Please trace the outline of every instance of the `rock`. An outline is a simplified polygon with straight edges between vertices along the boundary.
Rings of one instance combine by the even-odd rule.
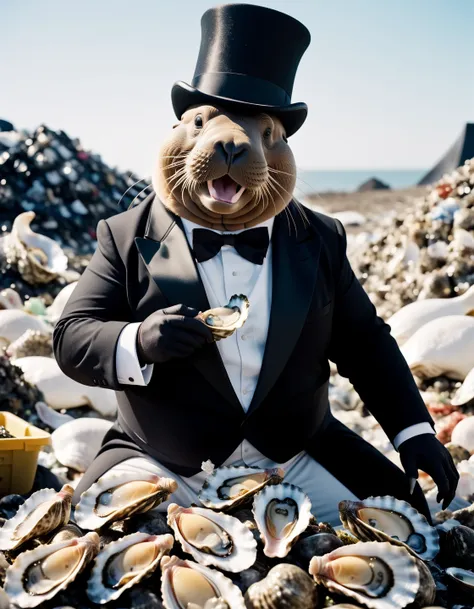
[[[357,192],[364,192],[376,190],[385,190],[390,189],[390,186],[375,177],[368,180],[363,183],[357,188]]]

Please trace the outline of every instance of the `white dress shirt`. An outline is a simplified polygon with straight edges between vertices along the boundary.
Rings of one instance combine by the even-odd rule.
[[[263,265],[255,264],[241,257],[231,245],[224,245],[216,256],[206,261],[196,264],[211,308],[222,306],[235,294],[246,294],[250,303],[249,314],[244,326],[231,336],[216,343],[231,383],[244,411],[249,408],[258,380],[266,342],[271,308],[272,290],[272,246],[271,241]],[[116,352],[116,370],[119,384],[147,385],[152,377],[153,365],[140,367],[136,350],[136,336],[140,322],[128,324],[120,334]],[[242,460],[248,465],[261,464],[266,458],[245,439],[226,462]],[[404,429],[394,438],[393,445],[398,450],[399,445],[410,438],[423,433],[435,433],[429,423],[420,423]],[[203,227],[185,219],[182,220],[188,242],[192,248],[192,229]],[[257,226],[267,227],[271,239],[274,217]],[[291,460],[296,460],[299,454]]]

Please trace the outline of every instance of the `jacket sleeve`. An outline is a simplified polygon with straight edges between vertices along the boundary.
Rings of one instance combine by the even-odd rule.
[[[66,375],[85,385],[96,385],[119,390],[124,388],[119,385],[116,372],[115,353],[119,336],[124,327],[132,320],[127,298],[125,279],[125,267],[115,245],[111,231],[106,221],[101,219],[97,228],[97,249],[73,292],[53,332],[53,351],[59,366]]]
[[[427,422],[434,428],[434,423],[424,403],[408,365],[391,333],[391,328],[377,313],[375,308],[353,271],[346,253],[347,239],[344,227],[340,221],[335,219],[340,241],[342,264],[340,274],[336,284],[333,323],[328,356],[337,366],[339,373],[350,380],[363,402],[380,424],[391,441],[399,432],[412,425]]]

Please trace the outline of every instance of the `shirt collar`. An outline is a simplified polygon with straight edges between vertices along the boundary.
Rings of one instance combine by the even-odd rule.
[[[192,231],[195,229],[201,229],[205,227],[184,218],[180,218],[183,225],[188,241],[192,244]],[[274,221],[274,217],[272,217],[267,220],[256,225],[251,228],[267,227],[269,233],[269,237],[271,238]],[[232,232],[234,234],[242,232],[250,229],[242,229],[235,231],[219,231],[215,230],[213,231],[220,234]],[[212,230],[214,229],[207,229]]]

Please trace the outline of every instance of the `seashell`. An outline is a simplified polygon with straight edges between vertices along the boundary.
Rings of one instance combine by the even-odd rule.
[[[0,347],[7,346],[18,339],[28,330],[37,331],[46,334],[51,334],[52,330],[41,318],[31,315],[19,309],[10,309],[0,310]]]
[[[60,528],[47,543],[51,544],[58,543],[76,538],[83,537],[85,533],[78,526],[72,523],[68,523]]]
[[[317,533],[297,541],[290,554],[300,563],[303,568],[307,569],[310,561],[313,556],[322,556],[344,545],[342,541],[337,536],[330,533]]]
[[[138,532],[124,537],[107,545],[97,556],[87,586],[87,595],[94,603],[104,604],[116,599],[126,590],[137,584],[152,573],[158,566],[163,555],[169,553],[175,543],[172,535],[153,536]]]
[[[474,458],[470,457],[469,459],[463,461],[457,465],[457,469],[460,476],[456,491],[456,496],[464,498],[471,501],[474,494]]]
[[[235,330],[242,327],[248,317],[249,301],[245,295],[241,294],[239,295],[233,295],[230,299],[227,305],[202,312],[197,317],[203,321],[207,325],[211,328],[215,340],[219,340],[231,336]]]
[[[75,420],[72,416],[58,412],[47,405],[45,402],[40,401],[35,403],[35,408],[36,412],[40,420],[46,425],[53,429],[56,429],[62,425],[68,422]]]
[[[7,355],[12,359],[17,359],[23,357],[38,355],[36,356],[53,357],[52,336],[49,332],[45,333],[34,330],[28,329],[17,339],[9,344],[6,350]]]
[[[99,549],[99,536],[95,533],[89,533],[84,536],[49,545],[42,545],[32,550],[20,554],[6,573],[5,590],[13,602],[21,608],[35,607],[50,599],[73,582],[77,576],[97,553]]]
[[[35,212],[29,211],[18,215],[14,220],[11,232],[6,238],[4,244],[4,250],[7,257],[17,266],[20,273],[27,282],[33,284],[47,283],[55,279],[67,270],[68,260],[60,246],[53,240],[43,235],[33,232],[30,225],[35,217]]]
[[[455,379],[464,380],[474,364],[474,350],[472,346],[474,342],[474,318],[469,316],[449,315],[430,321],[417,330],[406,343],[402,346],[401,350],[413,374],[421,378],[431,378],[443,375]]]
[[[114,423],[102,419],[87,417],[82,417],[65,423],[53,432],[51,436],[53,450],[57,459],[61,464],[80,472],[85,472],[92,462],[97,454],[102,444],[103,439]]]
[[[429,524],[425,517],[406,502],[390,496],[383,496],[379,497],[370,497],[361,502],[343,501],[339,502],[339,513],[342,524],[362,541],[386,541],[403,547],[415,556],[423,560],[431,560],[439,553],[439,536],[437,530]]]
[[[8,520],[0,530],[0,550],[11,550],[15,549],[30,539],[41,536],[53,531],[60,526],[68,522],[70,515],[72,497],[74,489],[66,483],[58,493],[52,489],[42,489],[32,494],[20,507],[14,517]]]
[[[78,526],[87,530],[97,530],[109,522],[123,519],[137,513],[148,511],[168,499],[169,495],[176,490],[178,485],[173,479],[161,477],[145,472],[141,475],[137,472],[117,472],[109,471],[101,477],[89,489],[82,493],[80,500],[75,509],[75,519]]]
[[[317,606],[318,594],[317,589],[310,577],[301,569],[297,566],[285,563],[281,563],[271,569],[266,578],[250,586],[245,595],[246,609],[313,609]]]
[[[403,547],[394,546],[386,542],[360,542],[349,546],[345,546],[321,557],[313,557],[310,563],[309,571],[317,583],[323,584],[332,592],[343,594],[372,609],[401,609],[414,601],[421,606],[434,602],[436,587],[429,570],[424,563],[413,556]]]
[[[403,307],[399,310],[391,317],[387,321],[391,329],[392,336],[396,339],[399,346],[403,345],[415,332],[428,322],[441,317],[456,315],[474,315],[474,286],[471,286],[465,293],[459,296],[451,298],[430,298],[423,300],[418,300]]]
[[[254,497],[253,510],[255,521],[260,532],[262,541],[264,545],[263,551],[266,556],[282,558],[286,556],[302,532],[306,530],[312,517],[311,510],[311,502],[308,496],[297,486],[290,484],[279,484],[266,487]]]
[[[167,609],[213,609],[221,607],[217,603],[217,599],[221,599],[228,604],[223,606],[227,609],[245,609],[244,599],[238,587],[233,584],[231,580],[224,576],[221,572],[187,560],[181,560],[175,556],[171,557],[166,556],[161,559],[162,579],[161,589],[163,605]]]
[[[453,443],[463,447],[471,453],[474,452],[474,417],[467,417],[460,420],[454,428],[451,435],[451,440]]]
[[[117,409],[117,399],[114,391],[106,388],[95,386],[87,386],[79,383],[64,374],[54,358],[34,356],[15,359],[15,365],[21,368],[27,381],[36,386],[43,393],[46,403],[54,409],[67,409],[85,405],[89,405],[103,416],[115,416]]]
[[[460,525],[452,528],[442,534],[441,539],[441,548],[440,559],[444,565],[460,567],[466,569],[474,569],[474,530],[469,527]]]
[[[445,448],[449,451],[454,462],[457,465],[463,461],[470,459],[470,452],[463,447],[451,442],[446,444],[445,443]]]
[[[474,366],[467,375],[464,380],[462,384],[456,392],[451,401],[452,404],[456,406],[463,406],[474,400]]]
[[[446,573],[449,577],[452,583],[453,587],[460,591],[465,596],[466,600],[474,601],[474,572],[469,570],[458,567],[450,567],[446,569]]]
[[[219,510],[237,506],[245,502],[267,485],[280,483],[284,477],[284,472],[281,468],[267,469],[267,470],[254,467],[242,467],[224,466],[215,469],[206,479],[202,488],[199,493],[199,498],[202,504],[210,508]]]
[[[61,316],[64,309],[68,301],[78,282],[75,281],[65,286],[58,294],[51,305],[46,309],[46,316],[49,322],[55,325]]]
[[[193,507],[185,508],[173,503],[168,506],[168,523],[174,531],[176,539],[180,542],[183,551],[189,553],[198,562],[203,565],[213,565],[223,570],[236,573],[249,568],[255,563],[257,552],[257,544],[250,530],[237,518],[205,508]]]
[[[32,297],[25,301],[23,308],[24,311],[30,314],[41,317],[45,315],[46,309],[43,299],[38,297]]]
[[[24,306],[20,295],[13,288],[7,288],[0,291],[0,310],[7,309],[20,309]]]
[[[474,237],[471,232],[466,230],[462,228],[456,228],[453,235],[452,246],[456,249],[462,251],[474,251]]]

